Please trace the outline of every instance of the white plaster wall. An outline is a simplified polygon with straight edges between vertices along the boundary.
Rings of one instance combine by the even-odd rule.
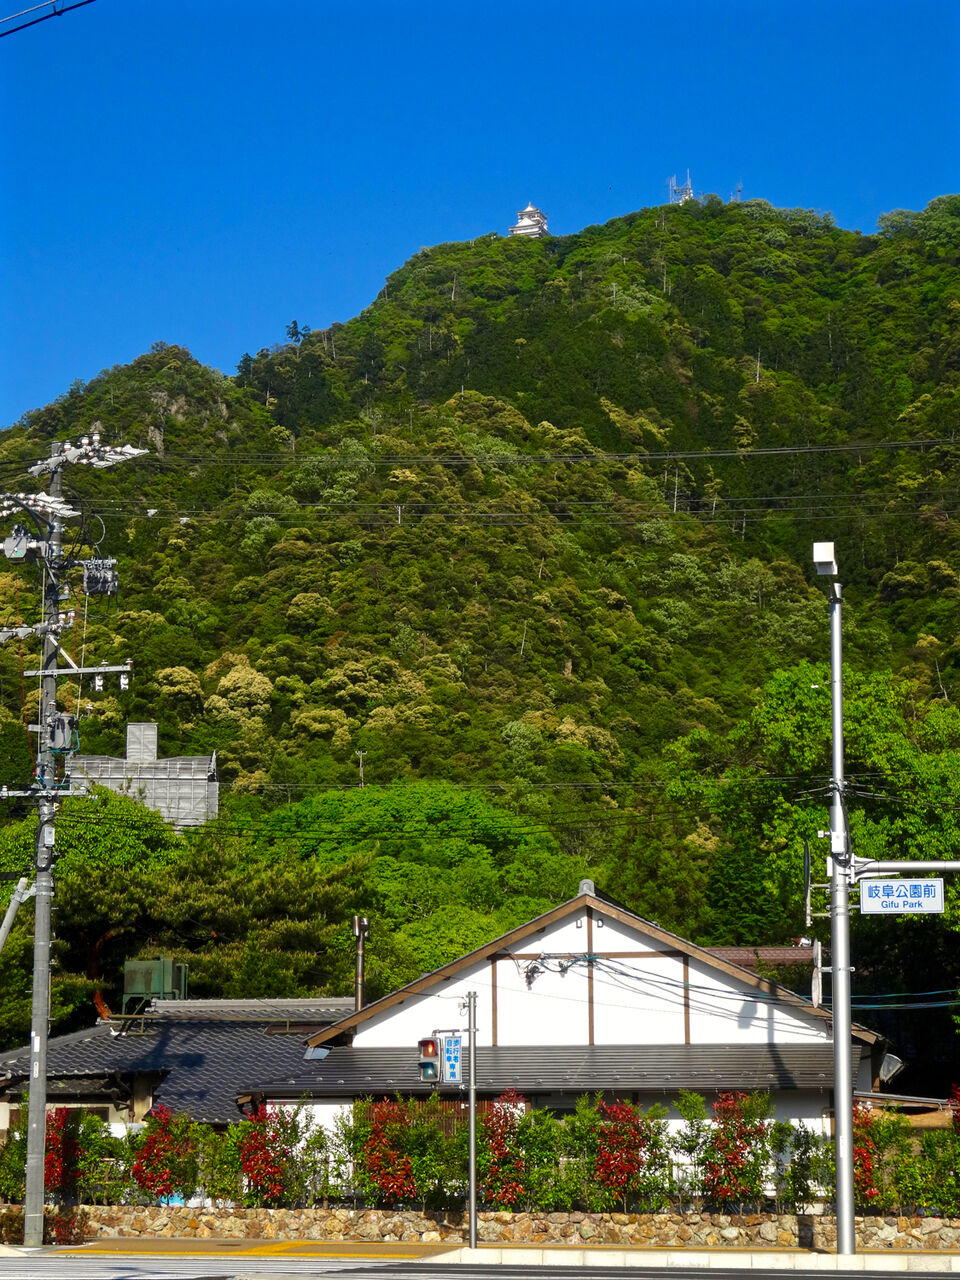
[[[588,1043],[587,973],[584,966],[579,965],[562,974],[550,970],[532,971],[529,986],[524,971],[533,963],[528,960],[515,961],[511,958],[498,961],[496,971],[497,997],[497,1043],[502,1046],[515,1045],[563,1045]]]
[[[109,1103],[106,1121],[112,1136],[121,1137],[125,1135],[129,1127],[129,1111],[121,1110]],[[10,1110],[20,1110],[20,1104],[16,1102],[0,1101],[0,1130],[7,1130],[10,1126]],[[65,1105],[69,1111],[77,1109],[77,1104],[67,1103],[48,1102],[47,1110],[48,1116],[58,1105]],[[91,1106],[102,1107],[104,1103],[90,1103]]]
[[[334,1099],[317,1099],[298,1107],[302,1114],[309,1122],[311,1129],[319,1127],[332,1134],[338,1118],[352,1109],[352,1100]],[[268,1100],[268,1104],[272,1106],[290,1106],[289,1101],[281,1101]]]
[[[595,966],[593,983],[595,1044],[683,1044],[685,1035],[682,961],[674,957],[649,952],[649,958],[620,958]],[[606,964],[614,965],[617,973],[610,972]]]
[[[806,1014],[799,1008],[772,1002],[766,995],[691,958],[689,969],[692,1043],[768,1043],[813,1044],[829,1040],[828,1023],[814,1013]]]
[[[584,910],[513,944],[495,964],[497,1016],[495,1041],[500,1045],[587,1044],[589,1037],[587,952],[599,957],[593,968],[594,1040],[595,1044],[675,1044],[684,1042],[684,959],[648,936],[598,912],[589,930]],[[773,1005],[745,979],[731,978],[701,961],[689,960],[691,1043],[811,1043],[829,1040],[827,1021],[786,1005]],[[477,992],[478,1045],[493,1043],[493,963],[485,959],[423,995],[411,996],[359,1027],[354,1042],[359,1047],[381,1047],[412,1044],[433,1031],[466,1027],[466,1015],[458,1008],[469,990]]]
[[[829,1119],[827,1115],[830,1104],[830,1093],[818,1091],[791,1091],[780,1094],[771,1094],[771,1119],[777,1121],[787,1121],[795,1125],[803,1124],[805,1128],[820,1135],[829,1135]],[[678,1132],[683,1126],[683,1119],[672,1109],[669,1098],[660,1100],[668,1107],[667,1125],[671,1133]],[[712,1105],[715,1095],[705,1094],[708,1117],[712,1116]],[[650,1105],[646,1099],[641,1099],[644,1106]]]
[[[675,949],[670,941],[663,943],[611,917],[605,916],[595,910],[592,931],[594,953],[601,953],[629,951],[644,953],[670,951]]]
[[[478,996],[478,1044],[490,1044],[490,981],[488,966],[459,974],[457,978],[442,984],[439,990],[423,995],[414,995],[360,1025],[354,1039],[354,1045],[360,1048],[379,1047],[416,1046],[418,1040],[438,1030],[448,1030],[467,1027],[467,1014],[458,1010],[468,991],[476,991]]]

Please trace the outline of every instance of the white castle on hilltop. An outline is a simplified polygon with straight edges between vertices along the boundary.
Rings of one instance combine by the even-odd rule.
[[[509,228],[509,235],[531,238],[539,238],[548,234],[546,215],[539,209],[529,203],[527,207],[519,211],[517,215],[517,224]]]

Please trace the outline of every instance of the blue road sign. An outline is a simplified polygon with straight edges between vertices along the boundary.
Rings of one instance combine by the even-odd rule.
[[[442,1076],[444,1083],[458,1084],[462,1083],[461,1036],[448,1036],[443,1041]]]

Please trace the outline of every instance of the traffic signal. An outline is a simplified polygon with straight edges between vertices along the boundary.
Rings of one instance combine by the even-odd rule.
[[[440,1047],[438,1039],[431,1037],[422,1039],[418,1043],[418,1062],[420,1081],[430,1083],[440,1083]]]

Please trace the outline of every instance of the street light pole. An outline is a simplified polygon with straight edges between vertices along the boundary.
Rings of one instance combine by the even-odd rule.
[[[834,1066],[834,1127],[836,1179],[835,1187],[837,1250],[838,1255],[853,1255],[856,1251],[854,1207],[852,1035],[849,906],[852,857],[843,798],[844,781],[842,657],[842,587],[836,580],[838,572],[833,543],[814,543],[813,558],[818,574],[831,577],[829,593],[831,682],[832,756],[830,839],[831,845],[831,905],[832,993]]]
[[[856,1252],[854,1211],[853,1103],[850,928],[849,915],[849,883],[850,849],[843,799],[844,779],[842,662],[841,637],[842,595],[840,583],[832,582],[830,601],[832,740],[832,801],[830,826],[832,863],[831,891],[832,1003],[833,1012],[837,1254],[852,1255]]]
[[[884,873],[928,873],[960,871],[960,860],[887,860],[853,857],[844,802],[842,656],[841,633],[842,588],[836,580],[838,573],[833,543],[813,543],[813,558],[818,574],[829,576],[832,732],[832,799],[830,829],[831,853],[831,927],[833,1000],[834,1084],[837,1255],[853,1255],[856,1251],[854,1204],[853,1097],[852,1049],[850,916],[849,893],[862,878]]]

